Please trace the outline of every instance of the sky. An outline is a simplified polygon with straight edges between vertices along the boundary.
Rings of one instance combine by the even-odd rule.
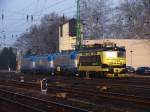
[[[57,14],[63,15],[63,13],[68,16],[72,17],[75,13],[75,0],[0,0],[0,44],[2,44],[2,46],[9,46],[13,45],[16,40],[17,37],[25,31],[27,31],[30,26],[34,24],[39,23],[42,16],[49,13],[54,12],[59,13]],[[34,21],[29,20],[28,23],[26,19],[27,15],[34,15]],[[4,19],[2,21],[2,14],[4,15]]]
[[[72,17],[75,15],[76,5],[76,0],[0,0],[0,45],[5,46],[11,46],[15,43],[16,39],[24,32],[29,30],[27,29],[32,25],[40,22],[41,17],[46,14],[48,14],[52,12],[55,12],[61,15],[65,14],[67,16]],[[34,17],[34,21],[29,20],[28,23],[26,19],[27,15],[33,15]],[[113,0],[114,1],[117,5],[117,0]],[[2,19],[2,15],[4,15],[4,19]]]

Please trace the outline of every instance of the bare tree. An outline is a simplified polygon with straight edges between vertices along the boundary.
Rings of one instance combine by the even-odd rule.
[[[34,25],[30,27],[30,31],[25,33],[19,38],[18,39],[16,43],[16,46],[22,49],[27,51],[29,50],[33,53],[38,54],[42,54],[49,53],[58,52],[59,32],[59,25],[63,23],[65,20],[65,18],[54,13],[53,13],[49,15],[45,15],[41,20],[41,24],[39,25]]]
[[[112,11],[111,19],[108,29],[109,33],[109,37],[114,38],[121,38],[125,37],[126,33],[125,31],[124,33],[124,26],[123,28],[124,24],[123,19],[124,21],[122,14],[121,16],[121,12],[119,8],[117,7],[115,7]]]
[[[109,0],[105,1],[107,0],[82,0],[81,3],[81,20],[83,20],[84,28],[84,33],[86,37],[90,37],[92,39],[98,38],[102,38],[103,36],[107,36],[108,34],[108,26],[109,22],[110,18],[109,20],[109,15],[111,11],[110,4]]]
[[[115,15],[119,20],[118,16],[119,17],[121,17],[121,19],[120,21],[116,21],[116,26],[122,26],[120,27],[121,31],[122,32],[120,32],[122,36],[122,37],[127,38],[141,38],[150,37],[146,35],[149,35],[150,29],[149,25],[150,21],[150,0],[124,0],[120,5],[118,9],[119,11],[119,12],[117,16]],[[118,22],[121,22],[121,24],[117,24],[119,23]]]

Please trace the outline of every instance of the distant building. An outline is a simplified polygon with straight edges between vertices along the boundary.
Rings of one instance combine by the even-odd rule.
[[[125,46],[126,50],[126,59],[127,65],[132,66],[136,68],[142,66],[149,66],[150,68],[150,38],[149,40],[147,39],[148,40],[144,39],[103,39],[105,40],[101,39],[96,39],[98,40],[84,40],[83,43],[84,45],[97,44],[103,44],[101,43],[106,42],[108,41],[116,43],[119,46]]]
[[[70,50],[75,50],[76,40],[76,19],[72,19],[70,20],[65,23],[61,25],[60,24],[59,31],[59,52]]]

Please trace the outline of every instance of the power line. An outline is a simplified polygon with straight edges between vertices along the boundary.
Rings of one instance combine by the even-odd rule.
[[[69,9],[75,8],[75,6],[71,6],[66,8],[61,10],[60,12],[63,12],[67,10],[67,11],[71,11]]]
[[[33,2],[29,4],[29,5],[22,9],[20,10],[22,11],[30,7],[32,7],[35,1],[33,1]]]
[[[5,21],[20,21],[24,20],[24,18],[5,18]]]
[[[67,1],[68,0],[63,1],[65,0],[61,0],[57,2],[43,9],[43,11],[54,7]],[[40,11],[42,10],[38,11],[36,12],[38,13],[42,12]],[[38,15],[37,14],[37,16],[38,16]]]
[[[39,0],[36,0],[35,8],[34,11],[33,11],[31,16],[33,17],[33,15],[35,15],[37,11],[39,4]]]
[[[9,11],[8,9],[7,12],[12,12],[13,14],[12,15],[14,15],[14,13],[17,14],[17,15],[20,14],[20,15],[26,15],[25,13],[22,13],[23,10],[24,10],[32,5],[33,5],[33,2],[27,6],[22,9],[21,9],[21,11],[19,12],[18,11]],[[4,11],[2,10],[2,31],[4,31],[5,32],[5,30],[4,30],[4,23],[3,22],[5,16],[4,16],[4,13],[3,13]],[[10,21],[11,20],[11,21],[13,20],[16,21],[17,20],[17,21],[20,21],[23,20],[23,18],[20,19],[7,19],[5,18],[6,21],[8,21],[8,20]],[[33,16],[31,18],[33,20]],[[20,25],[24,25],[24,23]],[[21,13],[20,12],[21,12]],[[6,14],[5,14],[6,15]],[[13,25],[14,26],[14,25]]]
[[[28,21],[30,15],[30,18],[32,22],[35,16],[37,16],[39,19],[43,13],[44,10],[51,8],[57,5],[60,4],[64,2],[64,0],[62,0],[51,5],[51,6],[44,8],[46,3],[45,2],[43,8],[39,11],[35,11],[33,14],[26,14],[26,13],[14,12],[14,11],[10,11],[18,14],[24,15],[25,18],[26,18],[27,21]],[[65,10],[69,9],[69,8],[72,8],[72,7],[69,7],[69,8],[61,10],[60,12],[66,11]],[[4,21],[4,17],[6,14],[4,15],[4,12],[2,16],[2,17]],[[15,20],[15,19],[7,19],[7,20]],[[34,13],[41,13],[38,15],[37,14],[34,14]],[[22,10],[23,10],[28,7],[23,8]],[[20,20],[18,18],[16,20]],[[21,19],[24,19],[22,18],[20,19],[21,20]],[[30,5],[32,5],[30,4]],[[37,7],[37,6],[36,6]],[[12,17],[12,16],[11,16]],[[6,18],[5,18],[6,19]]]
[[[44,3],[40,11],[41,11],[39,15],[40,15],[38,18],[38,20],[43,13],[45,6],[47,2],[47,0],[44,0]]]
[[[39,18],[42,14],[43,16],[43,11],[47,9],[51,8],[55,6],[64,2],[64,0],[60,0],[62,1],[57,2],[52,5],[51,6],[50,8],[50,6],[45,8],[44,8],[46,3],[44,3],[43,8],[40,9],[40,11],[35,11],[36,13],[40,13]],[[74,11],[69,10],[73,8],[76,6],[71,6],[66,8],[65,8],[58,12],[62,12],[66,11],[69,12],[67,11],[74,12]],[[16,25],[16,24],[12,24],[9,26],[14,26],[15,25],[15,27],[24,26],[25,25],[29,25],[25,23],[28,23],[25,21],[26,22]],[[35,22],[40,21],[38,19],[36,20],[37,19],[33,20],[33,19],[35,16],[39,16],[37,15],[33,14],[35,15],[28,15],[31,16],[31,20],[33,21],[37,21]],[[26,18],[26,17],[25,16],[25,18]],[[29,17],[28,18],[29,20]],[[11,19],[10,18],[10,20],[11,20]],[[15,20],[15,19],[14,18],[14,20]],[[20,20],[21,20],[21,19],[20,18]],[[15,31],[14,30],[14,32],[15,32]],[[17,32],[17,31],[16,30],[16,32]],[[18,32],[19,32],[19,31],[18,30]],[[20,30],[20,32],[21,32],[21,31]]]
[[[16,14],[17,15],[27,15],[27,13],[22,13],[24,10],[30,8],[28,7],[32,7],[35,1],[33,2],[21,9],[18,10],[20,11],[14,11],[6,9],[3,9],[3,11],[8,13],[13,14],[11,16]]]
[[[55,6],[63,2],[64,2],[64,0],[60,0],[62,1],[59,1],[51,5],[51,7],[50,6],[45,8],[44,8],[46,6],[43,6],[43,7],[40,11],[34,11],[37,13],[41,12],[39,13],[41,13],[39,16],[40,17],[41,16],[43,11],[46,9],[50,8]],[[19,14],[26,15],[26,17],[25,17],[28,22],[29,17],[29,15],[32,22],[33,20],[36,15],[35,14],[33,15],[34,14],[30,15],[26,14],[27,13],[22,13],[14,11],[11,11],[11,12]],[[26,7],[22,9],[23,11]],[[10,18],[9,20],[11,20]],[[15,20],[15,19],[14,18],[14,20]],[[21,20],[21,19],[20,18],[20,20]],[[37,21],[37,20],[36,19],[36,21]]]

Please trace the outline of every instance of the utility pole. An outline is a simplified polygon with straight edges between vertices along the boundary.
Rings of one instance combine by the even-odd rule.
[[[132,63],[133,59],[133,50],[130,51],[131,55],[131,66],[133,66],[133,61]]]
[[[81,31],[81,27],[80,14],[80,0],[77,0],[77,15],[76,20],[77,18],[76,23],[76,50],[80,49],[81,47],[82,42]]]

